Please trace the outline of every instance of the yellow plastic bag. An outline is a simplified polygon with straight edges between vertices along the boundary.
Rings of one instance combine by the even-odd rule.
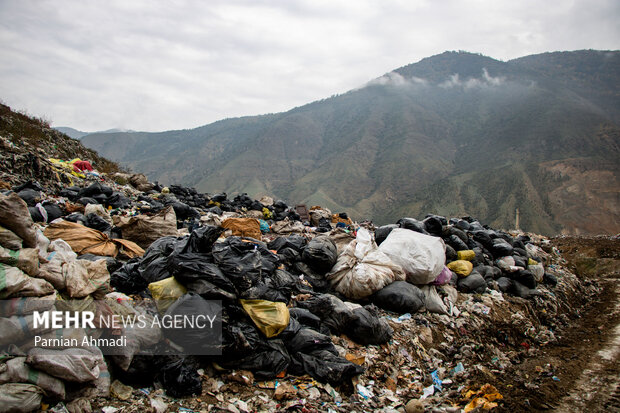
[[[455,273],[460,277],[464,277],[469,276],[473,269],[473,265],[471,262],[464,260],[457,260],[446,264],[448,268]]]
[[[475,252],[472,250],[460,250],[462,251],[457,251],[457,256],[458,260],[462,260],[471,261],[475,258]]]
[[[285,303],[279,302],[273,302],[265,300],[251,300],[239,299],[243,308],[253,321],[258,329],[268,338],[276,336],[282,332],[288,326],[290,317],[289,311]]]
[[[187,289],[173,277],[168,278],[155,282],[149,284],[148,287],[154,300],[156,300],[156,304],[160,313],[164,313],[173,303],[187,292]]]

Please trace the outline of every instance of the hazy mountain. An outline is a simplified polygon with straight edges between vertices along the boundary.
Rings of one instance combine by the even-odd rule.
[[[80,140],[82,138],[87,135],[95,133],[97,134],[106,133],[132,132],[134,132],[133,130],[116,128],[110,129],[104,131],[90,132],[86,132],[80,131],[70,127],[55,127],[53,128],[61,132],[74,139]]]
[[[247,192],[251,195],[273,194],[290,202],[326,205],[336,211],[347,211],[357,218],[372,218],[378,223],[392,222],[402,216],[422,217],[427,213],[475,216],[496,227],[513,227],[518,207],[522,229],[545,233],[567,232],[620,233],[620,125],[620,51],[580,51],[539,54],[504,62],[476,54],[449,51],[393,71],[347,93],[277,114],[222,120],[196,129],[155,133],[127,133],[93,134],[83,138],[84,144],[160,182],[189,184],[204,192]]]

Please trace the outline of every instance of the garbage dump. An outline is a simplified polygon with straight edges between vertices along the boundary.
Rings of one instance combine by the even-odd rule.
[[[123,403],[136,403],[159,413],[171,408],[198,409],[205,403],[233,411],[304,409],[342,411],[404,408],[416,404],[422,408],[482,405],[495,408],[503,396],[491,385],[479,387],[482,358],[499,374],[512,362],[502,349],[544,345],[555,340],[553,332],[576,293],[593,293],[560,264],[561,259],[543,237],[492,229],[470,217],[452,218],[430,215],[423,220],[405,217],[392,224],[375,228],[370,222],[360,226],[347,215],[316,206],[299,208],[265,197],[255,201],[245,194],[199,194],[196,189],[148,182],[143,174],[118,174],[110,179],[80,160],[67,164],[55,159],[52,164],[71,175],[75,184],[50,191],[33,181],[0,192],[0,344],[4,355],[0,360],[0,411],[30,411],[54,406],[51,411],[89,411],[90,407],[113,413]],[[62,310],[66,321],[88,318],[94,325],[57,328],[42,324],[42,314]],[[182,320],[213,314],[209,329],[154,325],[155,320]],[[482,332],[496,322],[511,330],[497,342],[479,342]],[[96,322],[115,316],[114,320],[141,319],[146,325],[101,325]],[[115,340],[125,340],[119,349],[109,344]],[[299,211],[309,218],[303,223]]]

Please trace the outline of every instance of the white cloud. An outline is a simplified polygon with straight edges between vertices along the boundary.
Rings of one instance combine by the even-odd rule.
[[[545,51],[584,49],[617,49],[620,38],[618,19],[620,4],[614,0],[499,1],[495,0],[460,1],[400,0],[373,1],[283,0],[195,0],[155,2],[144,0],[94,0],[85,2],[64,0],[0,1],[0,99],[11,106],[52,119],[55,125],[65,125],[88,131],[116,127],[156,131],[199,126],[222,118],[281,111],[354,88],[396,68],[447,50],[468,50],[504,60]],[[390,83],[416,81],[387,75]],[[487,75],[480,78],[487,85],[499,81]]]

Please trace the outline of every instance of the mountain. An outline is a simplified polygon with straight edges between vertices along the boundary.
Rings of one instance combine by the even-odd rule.
[[[7,183],[13,186],[23,184],[29,180],[37,181],[48,190],[58,189],[73,184],[72,180],[65,174],[58,174],[52,167],[48,159],[53,158],[64,160],[79,158],[91,161],[98,171],[106,173],[123,172],[119,165],[100,156],[93,150],[85,147],[80,141],[71,138],[50,126],[48,121],[18,111],[14,111],[8,106],[0,103],[0,169],[0,187],[5,188]]]
[[[107,133],[130,132],[134,132],[134,131],[127,129],[114,128],[103,131],[91,132],[86,132],[80,131],[70,127],[55,127],[53,128],[63,133],[73,139],[79,140],[85,136],[90,134],[97,133],[95,134]]]
[[[337,212],[346,211],[356,218],[371,218],[377,223],[390,223],[403,216],[422,218],[427,212],[453,216],[472,215],[495,227],[513,228],[518,208],[521,229],[545,234],[566,233],[620,233],[620,89],[620,51],[586,51],[544,53],[503,62],[482,55],[463,52],[447,52],[395,70],[345,94],[307,104],[283,113],[223,120],[194,129],[152,133],[124,133],[92,134],[82,139],[85,145],[162,183],[183,183],[204,192],[247,192],[254,197],[269,193],[288,201],[324,205]]]

